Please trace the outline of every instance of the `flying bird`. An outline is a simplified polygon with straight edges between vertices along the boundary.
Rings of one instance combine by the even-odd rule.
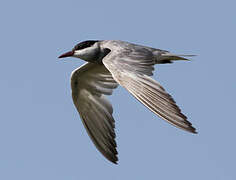
[[[71,85],[73,102],[77,109],[88,134],[96,147],[107,159],[116,164],[118,160],[116,147],[117,147],[115,139],[116,135],[114,130],[115,126],[115,122],[113,116],[112,117],[113,110],[112,106],[106,98],[106,95],[111,95],[114,89],[120,85],[130,92],[134,97],[154,113],[171,124],[177,127],[192,133],[197,133],[195,129],[184,114],[182,114],[180,109],[176,104],[174,100],[159,83],[150,77],[153,73],[155,64],[162,64],[171,63],[176,60],[189,60],[186,58],[194,55],[179,55],[173,54],[168,51],[139,45],[117,40],[88,40],[78,44],[70,51],[59,56],[59,58],[74,57],[87,61],[84,65],[74,70],[71,75]]]

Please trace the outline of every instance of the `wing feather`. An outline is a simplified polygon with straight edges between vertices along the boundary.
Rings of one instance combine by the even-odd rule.
[[[104,95],[108,95],[112,94],[112,90],[118,86],[118,85],[108,70],[103,66],[90,63],[87,63],[81,67],[77,69],[72,73],[71,80],[72,95],[73,101],[80,115],[87,132],[95,145],[100,152],[109,160],[114,163],[118,162],[115,138],[116,137],[114,129],[115,127],[115,122],[113,116],[112,117],[113,110],[112,106],[109,102]]]
[[[187,119],[187,118],[181,111],[172,97],[165,90],[158,82],[149,77],[154,69],[153,66],[153,60],[149,53],[144,53],[139,48],[137,52],[135,46],[132,47],[128,54],[125,49],[120,49],[118,53],[112,49],[114,46],[110,45],[111,53],[106,56],[103,60],[103,63],[106,67],[111,73],[116,81],[125,88],[138,100],[147,107],[153,112],[171,124],[177,127],[193,133],[197,133],[195,129],[192,125]]]

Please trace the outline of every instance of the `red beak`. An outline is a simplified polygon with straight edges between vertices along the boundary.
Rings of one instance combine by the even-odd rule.
[[[75,51],[71,51],[67,52],[59,56],[58,58],[63,58],[73,56],[74,52]]]

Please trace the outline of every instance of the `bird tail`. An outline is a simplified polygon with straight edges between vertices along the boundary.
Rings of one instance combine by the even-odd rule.
[[[182,55],[173,54],[169,52],[163,52],[165,53],[161,54],[162,55],[158,58],[157,63],[158,64],[172,63],[172,61],[180,60],[184,60],[188,61],[191,60],[185,57],[193,57],[197,55],[186,55],[182,54]]]

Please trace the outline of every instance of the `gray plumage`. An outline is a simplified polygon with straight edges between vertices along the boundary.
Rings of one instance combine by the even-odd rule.
[[[105,95],[111,95],[113,91],[119,84],[129,91],[133,96],[153,112],[166,121],[175,126],[184,130],[194,133],[196,133],[195,129],[184,114],[182,114],[180,109],[176,104],[172,97],[167,93],[161,85],[150,77],[153,73],[155,64],[161,64],[170,63],[175,60],[189,60],[184,57],[193,55],[176,55],[164,50],[133,44],[123,41],[107,40],[102,41],[86,41],[79,44],[71,51],[60,56],[59,58],[71,56],[80,58],[89,62],[72,72],[71,81],[72,95],[73,101],[82,119],[84,125],[90,137],[97,148],[107,159],[114,163],[118,160],[117,156],[114,126],[115,128],[115,122],[112,115],[113,111],[112,106],[105,97]]]

